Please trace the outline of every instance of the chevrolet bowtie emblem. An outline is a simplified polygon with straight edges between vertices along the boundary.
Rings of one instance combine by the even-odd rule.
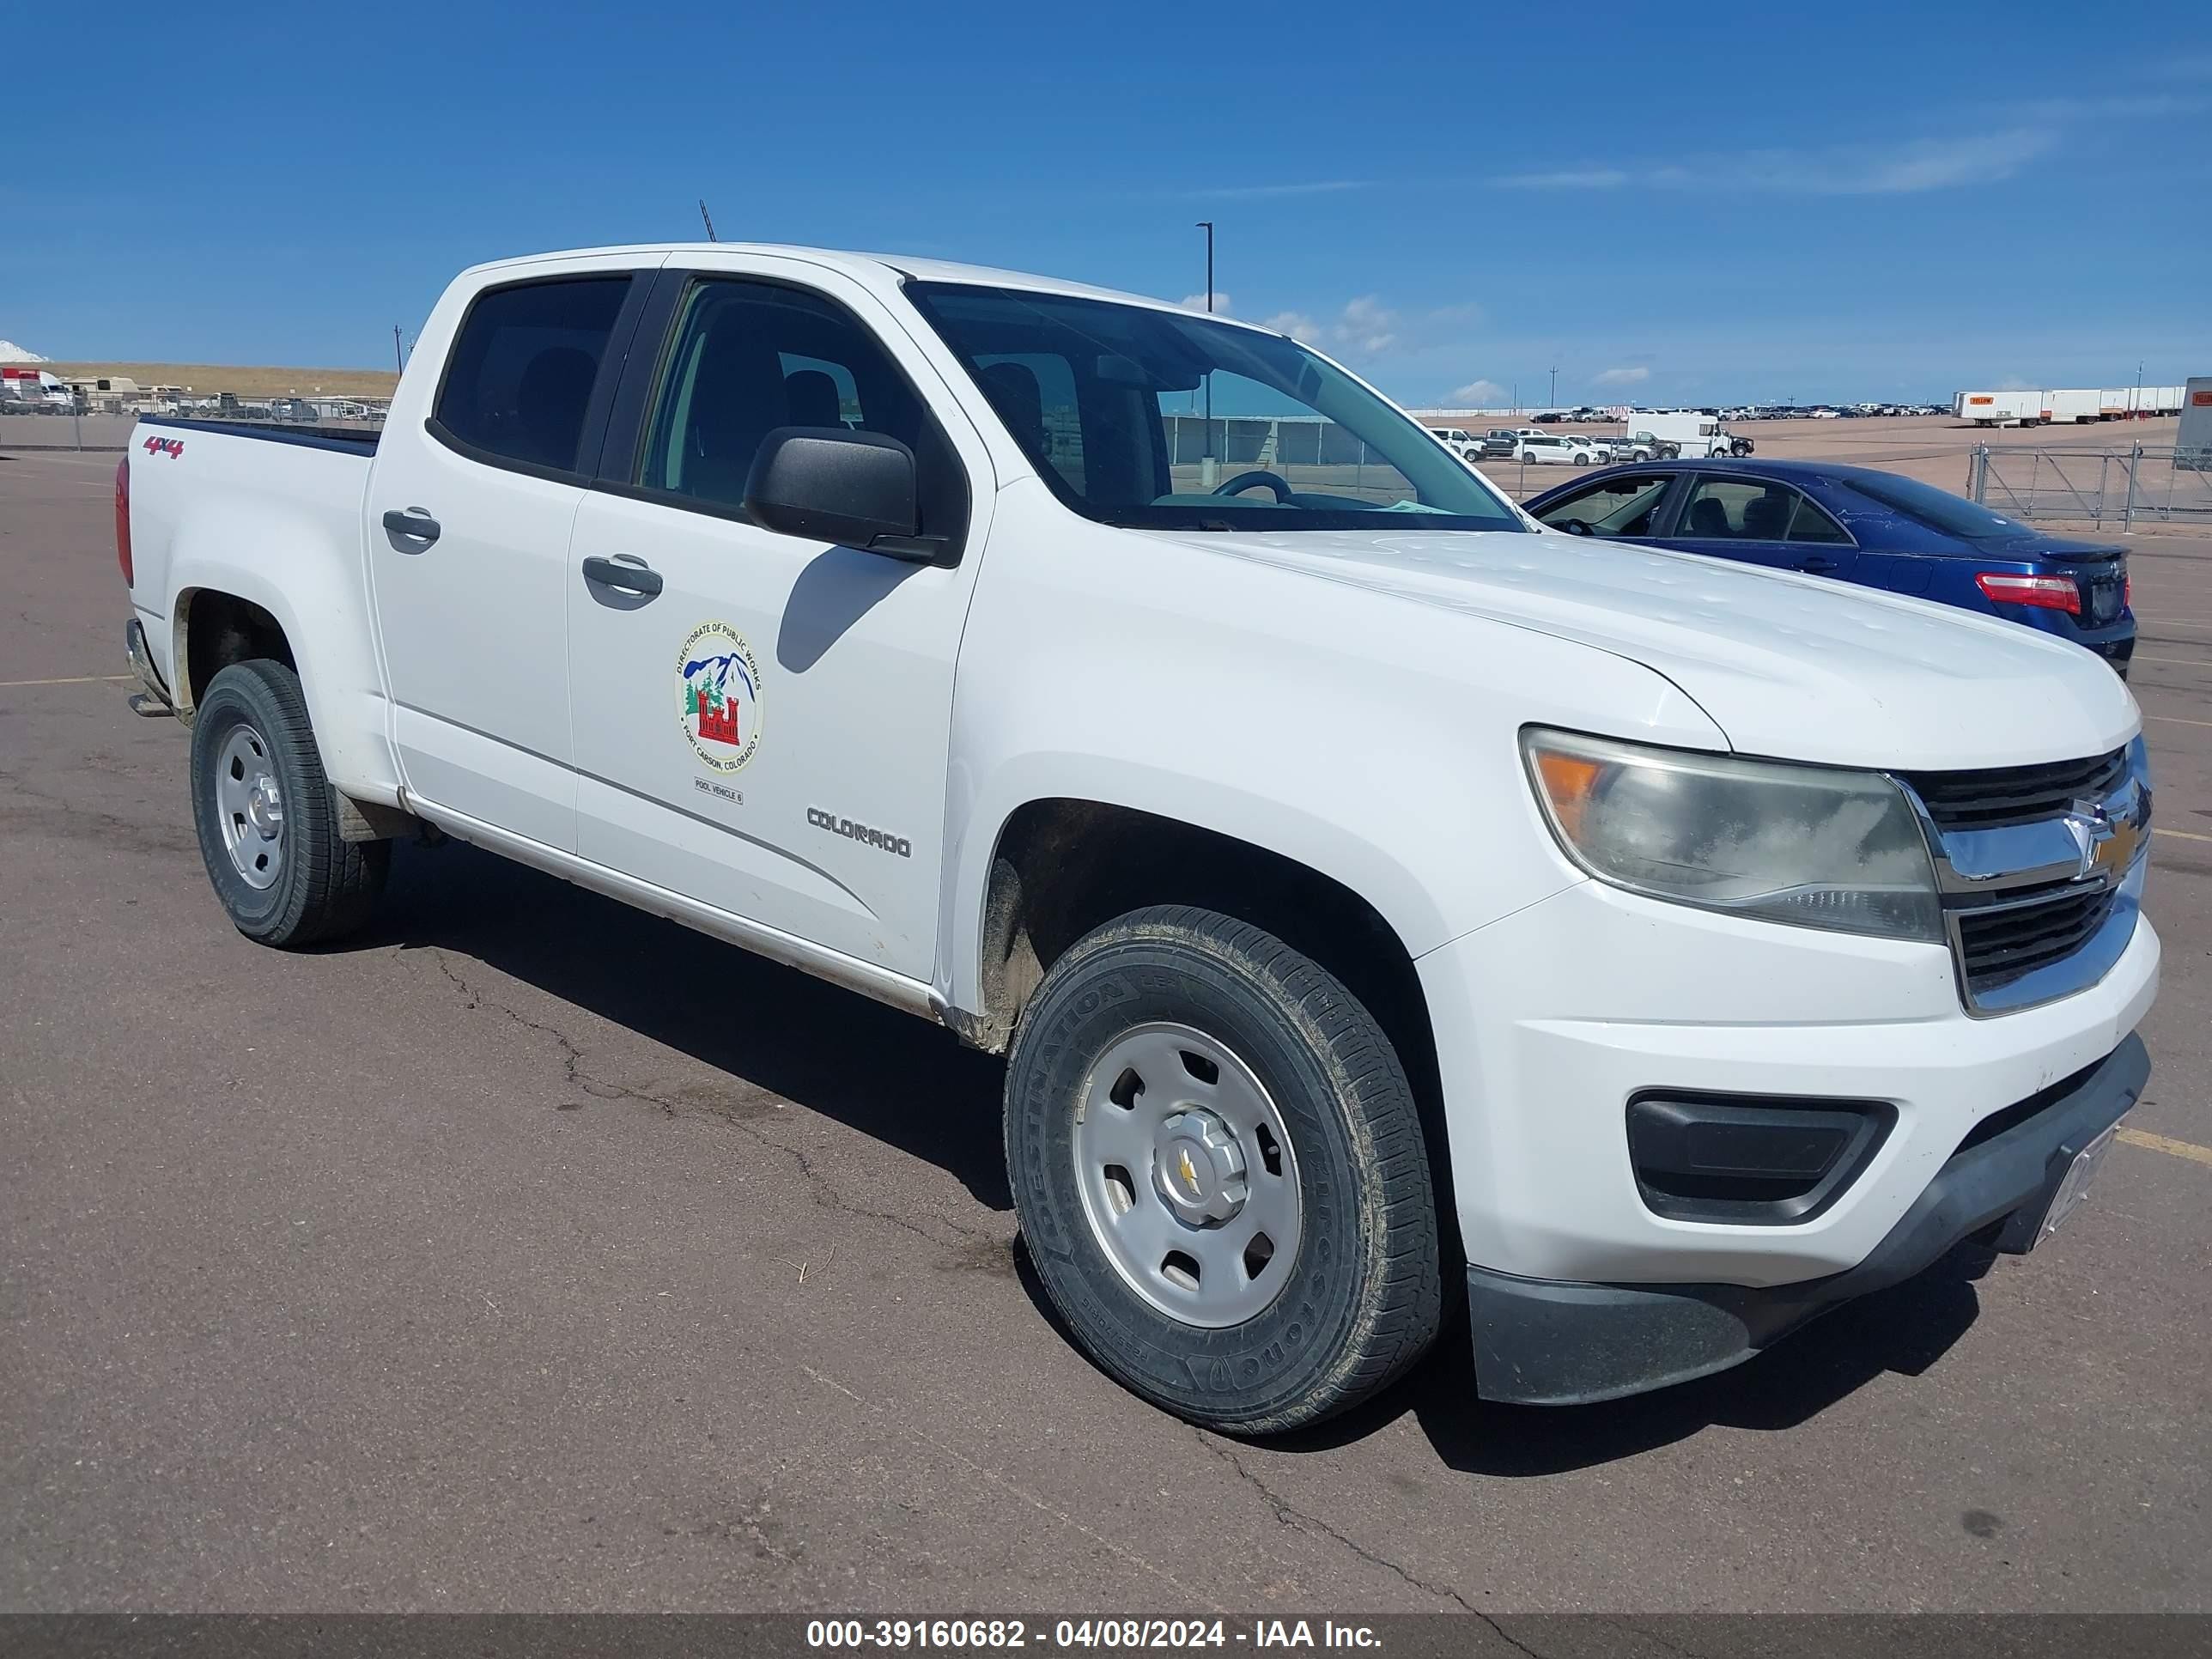
[[[2132,815],[2115,820],[2104,804],[2080,801],[2064,821],[2076,844],[2079,862],[2076,880],[2101,877],[2110,884],[2124,878],[2132,866],[2141,843],[2142,830]]]
[[[1190,1155],[1187,1150],[1180,1150],[1179,1156],[1181,1174],[1188,1190],[1194,1195],[1200,1192],[1200,1184],[1195,1167]]]
[[[2142,833],[2139,826],[2130,820],[2107,821],[2104,834],[2094,839],[2090,851],[2091,867],[2115,881],[2125,875],[2134,861]]]

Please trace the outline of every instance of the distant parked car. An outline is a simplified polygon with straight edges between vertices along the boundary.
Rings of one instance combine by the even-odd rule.
[[[1525,509],[1553,529],[1818,574],[1972,610],[2039,629],[2090,648],[2125,677],[2136,638],[2125,550],[2118,546],[2048,535],[1933,486],[1874,469],[1814,463],[1709,459],[1622,466],[1563,484],[1528,500]]]
[[[1608,459],[1607,453],[1589,439],[1577,435],[1522,436],[1515,457],[1523,464],[1590,465]]]
[[[1511,429],[1493,428],[1487,431],[1480,441],[1480,454],[1486,458],[1507,458],[1515,454],[1521,434]]]

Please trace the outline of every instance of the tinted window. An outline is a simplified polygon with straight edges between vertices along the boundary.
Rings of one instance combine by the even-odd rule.
[[[841,428],[895,437],[916,452],[925,534],[951,533],[945,520],[966,497],[955,459],[910,385],[869,331],[842,308],[816,295],[763,283],[708,279],[697,283],[689,296],[657,397],[637,483],[728,508],[740,506],[755,459],[767,434],[783,427]]]
[[[1956,495],[1910,478],[1888,475],[1869,476],[1853,475],[1848,480],[1850,489],[1945,532],[1969,538],[2006,538],[2025,534],[2023,526]]]
[[[1636,537],[1652,533],[1652,517],[1670,482],[1667,475],[1613,477],[1571,493],[1537,515],[1541,522],[1556,528],[1577,520],[1601,536]]]
[[[1801,492],[1791,492],[1796,495],[1796,507],[1785,534],[1785,540],[1798,543],[1847,544],[1851,539],[1839,525],[1820,506]]]
[[[1794,488],[1768,480],[1723,477],[1699,478],[1686,502],[1676,534],[1698,538],[1833,543],[1846,543],[1850,538],[1827,514]]]
[[[1384,528],[1376,513],[1415,515],[1420,530],[1509,531],[1524,527],[1504,501],[1432,435],[1333,365],[1284,337],[1171,309],[1004,289],[911,283],[906,291],[971,374],[1000,419],[1047,483],[1069,508],[1101,522],[1140,527],[1202,531]]]
[[[486,292],[473,303],[456,339],[434,416],[439,425],[459,441],[508,459],[565,471],[579,471],[578,447],[591,394],[631,279],[622,276],[519,285]]]

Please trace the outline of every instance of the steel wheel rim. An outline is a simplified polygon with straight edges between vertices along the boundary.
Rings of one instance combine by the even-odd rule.
[[[1086,1078],[1078,1106],[1072,1145],[1077,1182],[1093,1237],[1118,1274],[1146,1304],[1185,1324],[1211,1330],[1245,1323],[1270,1307],[1287,1285],[1302,1237],[1303,1210],[1295,1150],[1283,1115],[1251,1067],[1223,1042],[1192,1026],[1162,1021],[1133,1028],[1110,1044]]]
[[[236,873],[249,887],[264,891],[281,877],[283,861],[283,804],[269,744],[254,727],[242,723],[228,734],[218,756],[215,782],[215,805],[225,848]]]

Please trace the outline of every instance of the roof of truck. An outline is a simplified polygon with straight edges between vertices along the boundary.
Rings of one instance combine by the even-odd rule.
[[[1170,301],[1033,274],[925,258],[779,244],[692,241],[550,251],[486,263],[471,268],[471,274],[563,259],[623,255],[659,257],[738,253],[770,255],[818,264],[865,279],[885,275],[927,282],[980,286],[1099,300],[1188,314],[1191,308]],[[1260,325],[1215,313],[1212,320],[1257,330]]]

